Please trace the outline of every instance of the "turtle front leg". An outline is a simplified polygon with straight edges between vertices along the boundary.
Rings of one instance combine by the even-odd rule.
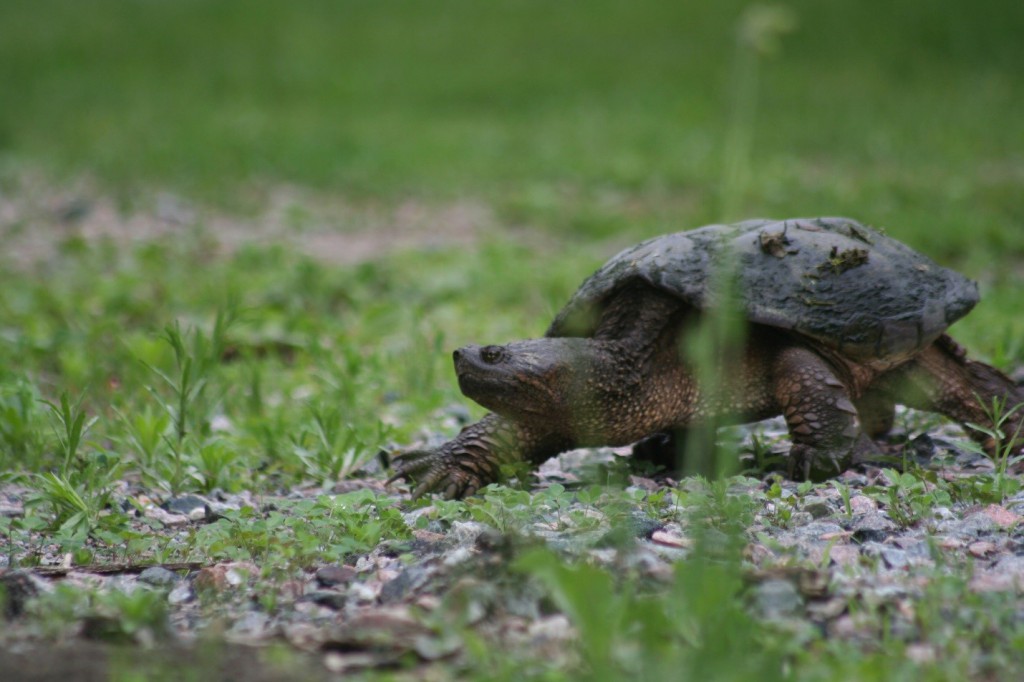
[[[857,411],[846,386],[827,362],[811,350],[798,347],[788,347],[783,349],[775,360],[773,369],[775,397],[786,421],[792,442],[790,453],[790,476],[795,479],[820,481],[838,475],[864,456],[877,453],[877,448],[861,429]]]
[[[962,424],[969,435],[982,446],[991,457],[1006,456],[1016,457],[1024,452],[1024,387],[1019,386],[997,369],[985,363],[968,359],[965,350],[945,333],[912,360],[883,376],[876,382],[879,388],[908,407],[937,412]]]
[[[433,450],[412,450],[397,455],[392,462],[396,472],[386,481],[388,485],[400,479],[416,483],[412,493],[414,499],[434,491],[447,499],[461,498],[473,494],[486,485],[499,480],[501,465],[525,460],[541,461],[565,448],[533,433],[522,425],[492,413],[479,421],[466,427],[453,439]]]

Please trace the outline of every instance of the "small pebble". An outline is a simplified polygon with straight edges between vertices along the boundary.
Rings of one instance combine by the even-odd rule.
[[[803,599],[797,588],[791,581],[782,579],[770,579],[756,586],[754,593],[754,600],[757,608],[764,617],[770,619],[777,619],[796,615],[803,605]]]
[[[692,540],[684,535],[677,525],[674,529],[667,527],[653,532],[650,538],[652,542],[663,546],[687,549],[692,546]]]
[[[187,582],[182,581],[172,589],[168,595],[168,601],[171,605],[175,605],[188,603],[194,600],[195,594],[191,585]]]
[[[823,518],[832,515],[833,511],[832,507],[828,501],[821,497],[809,496],[804,499],[803,507],[803,511],[808,513],[815,519]]]
[[[334,586],[352,581],[357,575],[355,568],[345,565],[332,564],[317,569],[315,576],[316,580],[321,586],[328,587]]]
[[[138,577],[139,581],[154,586],[168,586],[175,585],[180,579],[177,574],[165,568],[157,566],[153,566],[146,569],[141,572]]]
[[[1020,522],[1021,518],[1019,515],[999,505],[992,504],[986,507],[982,512],[991,519],[994,523],[1003,528],[1011,527]]]
[[[853,495],[850,499],[850,506],[853,514],[866,514],[877,511],[879,505],[873,499],[864,495]]]
[[[977,541],[968,545],[968,553],[977,558],[985,558],[995,553],[998,548],[994,543],[986,541]]]
[[[880,513],[868,513],[857,519],[852,526],[854,540],[861,543],[868,542],[881,542],[891,534],[895,529],[895,524]]]

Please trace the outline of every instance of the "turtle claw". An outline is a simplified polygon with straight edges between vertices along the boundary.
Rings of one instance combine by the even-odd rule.
[[[410,481],[425,470],[429,466],[425,461],[434,453],[429,450],[416,449],[399,453],[392,458],[392,465],[395,469],[395,473],[385,481],[385,485],[390,485],[400,480],[406,481]]]
[[[884,456],[872,439],[861,431],[846,448],[830,448],[818,447],[804,443],[794,443],[791,447],[789,455],[789,476],[792,480],[821,482],[836,477],[854,465],[877,461]]]
[[[384,484],[389,485],[400,480],[416,483],[410,494],[414,500],[433,492],[439,493],[443,499],[458,499],[474,494],[485,484],[476,473],[460,466],[459,459],[443,447],[436,450],[411,450],[397,455],[393,460],[396,471]]]
[[[789,476],[792,480],[821,482],[837,476],[847,469],[852,463],[852,457],[849,451],[844,454],[833,451],[820,449],[804,444],[795,444],[790,448],[789,459]]]

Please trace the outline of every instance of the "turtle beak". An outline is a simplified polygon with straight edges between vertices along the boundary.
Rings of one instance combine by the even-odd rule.
[[[453,360],[456,373],[461,375],[466,369],[470,368],[479,361],[474,361],[479,354],[479,346],[473,345],[468,345],[458,349],[453,352]]]

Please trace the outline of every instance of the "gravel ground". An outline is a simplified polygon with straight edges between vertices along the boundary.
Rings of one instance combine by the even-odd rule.
[[[523,546],[543,544],[566,556],[656,585],[670,579],[673,563],[689,554],[694,542],[685,511],[653,513],[641,503],[645,493],[700,488],[698,481],[628,475],[626,483],[638,504],[614,518],[576,496],[568,503],[546,504],[545,490],[573,489],[600,467],[623,468],[620,451],[584,450],[564,454],[541,467],[528,506],[514,521],[488,523],[444,517],[445,505],[414,506],[398,490],[384,491],[381,472],[338,485],[336,493],[364,487],[391,495],[413,533],[409,541],[385,543],[342,564],[319,565],[269,581],[252,560],[202,564],[72,566],[39,536],[0,550],[0,579],[8,588],[8,626],[0,637],[0,668],[8,679],[57,679],[62,671],[103,670],[111,666],[102,616],[85,617],[53,638],[18,616],[36,596],[66,585],[130,592],[146,586],[167,595],[169,640],[141,629],[129,638],[135,645],[162,641],[191,652],[211,635],[229,644],[217,660],[242,666],[259,658],[236,654],[240,647],[287,643],[293,651],[308,652],[315,674],[401,667],[459,660],[465,642],[438,629],[435,614],[451,614],[453,595],[460,595],[462,623],[509,652],[521,651],[553,661],[572,662],[573,628],[565,616],[542,606],[543,596],[537,585],[509,573],[510,558]],[[743,530],[743,566],[752,611],[795,632],[812,627],[832,638],[868,642],[877,636],[878,619],[850,605],[871,604],[871,613],[885,612],[890,635],[905,638],[908,655],[923,661],[935,660],[935,645],[914,639],[918,611],[943,576],[967,576],[970,592],[1009,603],[1024,619],[1024,492],[990,504],[967,504],[930,496],[926,485],[914,497],[885,469],[867,466],[843,474],[836,482],[811,488],[777,477],[734,479],[730,493],[754,500],[754,512]],[[220,495],[155,499],[126,485],[124,493],[139,508],[138,529],[178,539],[232,508],[272,509],[278,501],[322,495],[320,488],[291,491],[286,496]],[[944,427],[909,441],[908,449],[946,482],[992,470],[991,462],[967,450],[955,430]],[[20,517],[27,490],[11,485],[0,488],[0,516]],[[779,423],[759,427],[762,440],[779,434]],[[38,657],[39,649],[53,646],[67,655]],[[272,666],[261,665],[259,679],[277,679]],[[267,608],[267,592],[273,592],[274,608]]]

